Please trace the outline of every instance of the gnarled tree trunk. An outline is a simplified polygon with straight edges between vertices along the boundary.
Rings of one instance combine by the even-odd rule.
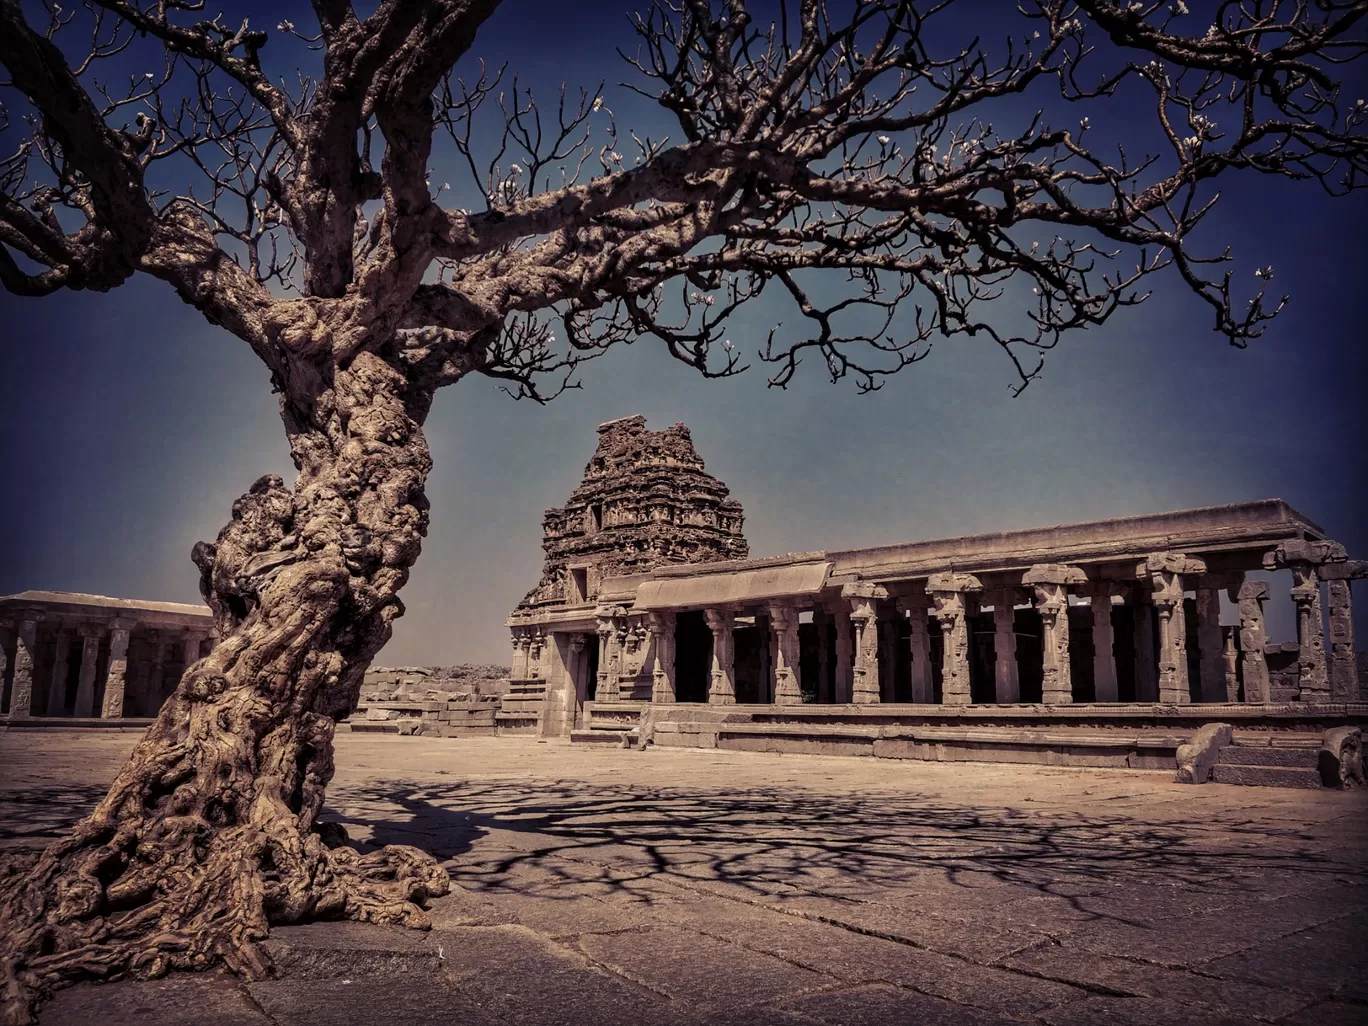
[[[282,410],[299,476],[292,492],[276,476],[263,477],[238,502],[215,544],[197,544],[194,555],[222,639],[212,653],[191,666],[95,812],[33,862],[10,864],[0,884],[4,1021],[27,1023],[42,994],[81,978],[154,977],[172,968],[200,969],[220,962],[251,978],[270,971],[259,945],[270,925],[327,916],[426,927],[421,902],[449,890],[448,877],[431,856],[414,848],[394,845],[365,856],[344,845],[345,833],[315,828],[333,766],[334,724],[354,708],[364,671],[403,609],[396,596],[418,554],[428,517],[423,488],[431,461],[420,427],[431,398],[374,353],[362,353],[346,368],[326,367],[308,396],[285,395]]]

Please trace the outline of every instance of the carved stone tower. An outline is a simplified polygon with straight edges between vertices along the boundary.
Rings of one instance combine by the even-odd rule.
[[[744,515],[740,503],[728,497],[728,487],[706,472],[686,426],[680,423],[661,431],[647,431],[645,417],[638,415],[606,422],[598,427],[599,441],[582,480],[563,508],[547,509],[544,519],[544,568],[541,582],[520,604],[519,609],[593,601],[604,578],[644,572],[661,565],[743,559],[749,554],[742,530]]]

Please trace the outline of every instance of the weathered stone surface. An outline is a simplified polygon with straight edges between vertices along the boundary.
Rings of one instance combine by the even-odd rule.
[[[1190,740],[1176,750],[1177,770],[1174,780],[1179,783],[1200,784],[1208,781],[1221,749],[1233,740],[1233,730],[1230,724],[1214,723],[1201,727]]]
[[[290,1021],[268,1016],[236,978],[226,973],[212,972],[200,974],[176,974],[163,979],[143,982],[121,981],[105,984],[84,984],[59,992],[51,1003],[43,1007],[40,1018],[41,1026],[119,1026],[138,1024],[153,1026],[294,1026]]]
[[[686,426],[681,423],[660,431],[647,430],[645,417],[637,415],[600,424],[598,445],[585,470],[584,477],[563,508],[547,509],[543,522],[545,561],[541,582],[519,603],[519,610],[592,601],[605,578],[637,573],[663,565],[746,558],[749,549],[742,532],[744,516],[740,503],[728,497],[728,487],[707,473]]]
[[[1319,757],[1319,768],[1324,786],[1338,788],[1364,786],[1365,775],[1361,728],[1346,726],[1328,729],[1324,732]]]

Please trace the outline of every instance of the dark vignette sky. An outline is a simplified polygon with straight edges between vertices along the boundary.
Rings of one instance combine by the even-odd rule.
[[[507,660],[503,616],[539,577],[541,511],[562,502],[578,481],[602,420],[642,412],[653,427],[686,421],[705,460],[744,505],[753,555],[867,545],[1282,496],[1361,558],[1368,558],[1364,478],[1368,197],[1330,200],[1314,186],[1251,176],[1230,181],[1203,237],[1211,250],[1232,247],[1237,289],[1254,288],[1253,268],[1274,265],[1273,290],[1291,293],[1291,304],[1260,342],[1241,352],[1210,331],[1210,313],[1170,274],[1157,280],[1152,299],[1101,328],[1066,339],[1024,396],[1010,398],[1011,368],[988,342],[949,340],[873,396],[829,384],[810,367],[787,392],[766,388],[763,365],[729,382],[704,382],[645,340],[588,365],[582,386],[545,407],[511,401],[486,379],[470,378],[440,394],[426,428],[434,456],[431,531],[404,598],[409,611],[379,662],[402,665]],[[262,473],[293,475],[266,372],[244,344],[206,322],[159,283],[142,277],[108,295],[65,293],[39,300],[0,295],[0,433],[6,453],[0,515],[0,594],[52,588],[178,602],[199,599],[190,546],[217,534],[235,497]],[[485,27],[475,49],[493,64],[509,60],[539,92],[550,96],[560,81],[592,87],[604,76],[621,126],[669,134],[661,113],[612,86],[628,76],[613,47],[630,45],[625,0],[582,4],[507,3]],[[752,351],[776,320],[794,323],[792,311],[762,304],[735,321],[732,340]],[[991,39],[1014,5],[983,1],[967,7],[955,30]],[[227,7],[228,19],[308,21],[303,5],[248,3]],[[1144,121],[1144,108],[1121,102],[1105,130]],[[1291,638],[1287,599],[1281,594],[1272,612],[1275,631]],[[1368,636],[1368,595],[1357,587],[1359,639]],[[1365,96],[1364,69],[1358,68],[1349,88]],[[454,172],[439,151],[434,180]]]

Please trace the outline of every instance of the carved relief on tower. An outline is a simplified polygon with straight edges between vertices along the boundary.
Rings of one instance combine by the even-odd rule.
[[[545,559],[542,580],[519,604],[523,608],[593,602],[603,578],[646,572],[662,565],[746,558],[749,549],[743,534],[744,514],[740,503],[729,497],[727,486],[706,472],[686,426],[681,423],[660,431],[647,430],[645,417],[638,415],[600,424],[598,445],[586,468],[582,480],[563,507],[546,510],[543,522]]]

